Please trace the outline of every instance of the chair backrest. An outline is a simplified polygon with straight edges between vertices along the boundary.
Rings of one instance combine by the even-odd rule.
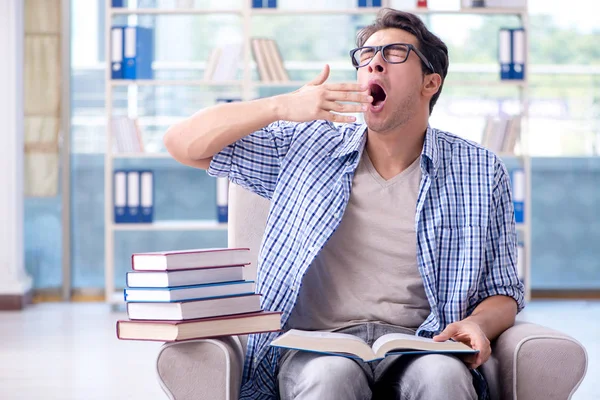
[[[253,280],[256,278],[256,270],[258,254],[265,228],[267,216],[270,204],[269,200],[261,197],[254,193],[247,190],[236,184],[230,183],[229,188],[228,227],[228,247],[249,247],[252,253],[252,264],[245,269],[244,279]]]

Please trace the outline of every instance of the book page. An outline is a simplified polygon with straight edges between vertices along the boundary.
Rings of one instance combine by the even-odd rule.
[[[410,334],[396,333],[389,334],[383,335],[376,340],[373,344],[372,348],[375,354],[383,356],[383,354],[380,355],[378,352],[381,347],[386,344],[392,341],[401,340],[410,340],[408,341],[414,340],[418,341],[420,340],[429,341],[432,339],[429,339]]]
[[[272,346],[296,349],[299,350],[312,351],[329,354],[335,354],[343,356],[354,355],[366,361],[376,358],[371,349],[363,340],[355,336],[347,334],[328,332],[321,332],[296,330],[292,329],[276,339],[271,344]]]
[[[473,352],[475,351],[465,344],[450,340],[442,342],[436,342],[432,339],[419,336],[399,333],[394,333],[381,336],[372,346],[374,353],[380,357],[384,357],[386,353],[392,350],[400,349],[429,351],[452,352]]]
[[[285,335],[292,335],[306,338],[321,339],[337,339],[358,341],[359,342],[364,343],[363,340],[353,335],[341,333],[322,331],[307,331],[294,329],[290,329]]]

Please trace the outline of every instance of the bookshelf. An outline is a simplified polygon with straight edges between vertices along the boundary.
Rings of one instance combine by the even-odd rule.
[[[113,105],[113,91],[118,88],[130,88],[159,86],[236,87],[240,90],[240,96],[244,101],[253,98],[253,91],[259,88],[286,88],[295,89],[303,85],[305,81],[267,82],[253,81],[252,74],[255,67],[251,51],[252,23],[253,16],[368,15],[375,15],[380,8],[316,9],[252,9],[250,0],[243,0],[240,9],[211,9],[189,8],[163,9],[139,8],[111,8],[111,1],[106,1],[105,36],[106,72],[106,119],[110,121]],[[148,15],[160,16],[171,15],[215,15],[228,14],[239,16],[243,34],[242,69],[242,79],[230,81],[186,80],[111,80],[110,35],[114,17]],[[418,8],[402,10],[421,15],[445,14],[450,15],[491,15],[516,16],[525,30],[525,80],[468,81],[470,80],[448,81],[445,86],[467,86],[514,87],[518,92],[522,118],[519,154],[499,154],[500,157],[515,159],[524,172],[525,183],[524,194],[524,203],[525,222],[517,224],[519,239],[525,249],[523,260],[523,276],[526,289],[526,301],[530,300],[531,208],[531,161],[529,156],[527,140],[527,123],[529,99],[529,65],[527,61],[529,52],[529,42],[528,37],[530,32],[528,12],[526,8],[475,8],[448,10],[441,10]],[[105,161],[105,298],[108,303],[115,304],[123,303],[122,291],[115,291],[114,233],[120,231],[181,231],[204,230],[227,230],[227,224],[221,224],[214,221],[159,221],[148,224],[114,224],[113,213],[113,172],[115,159],[148,159],[171,158],[167,153],[112,153],[113,139],[111,124],[107,124],[107,133]],[[393,5],[390,0],[383,0],[383,7]],[[286,63],[286,67],[295,62]]]

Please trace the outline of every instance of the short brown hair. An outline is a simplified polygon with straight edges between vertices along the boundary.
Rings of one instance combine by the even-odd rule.
[[[429,110],[430,114],[441,93],[444,81],[447,74],[449,62],[448,57],[448,49],[444,42],[429,30],[418,16],[414,14],[389,8],[384,8],[379,11],[376,19],[374,23],[361,29],[357,35],[357,46],[360,47],[376,32],[385,29],[392,28],[401,29],[414,35],[418,40],[417,46],[422,53],[432,64],[436,73],[440,74],[442,78],[442,82],[438,91],[430,100]],[[421,63],[423,71],[426,74],[429,70],[422,61]]]

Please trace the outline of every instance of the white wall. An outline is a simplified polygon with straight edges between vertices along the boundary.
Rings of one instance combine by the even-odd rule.
[[[0,295],[22,295],[31,289],[31,279],[24,270],[23,194],[23,109],[23,39],[24,35],[23,20],[23,0],[1,0],[0,5],[0,73]]]

